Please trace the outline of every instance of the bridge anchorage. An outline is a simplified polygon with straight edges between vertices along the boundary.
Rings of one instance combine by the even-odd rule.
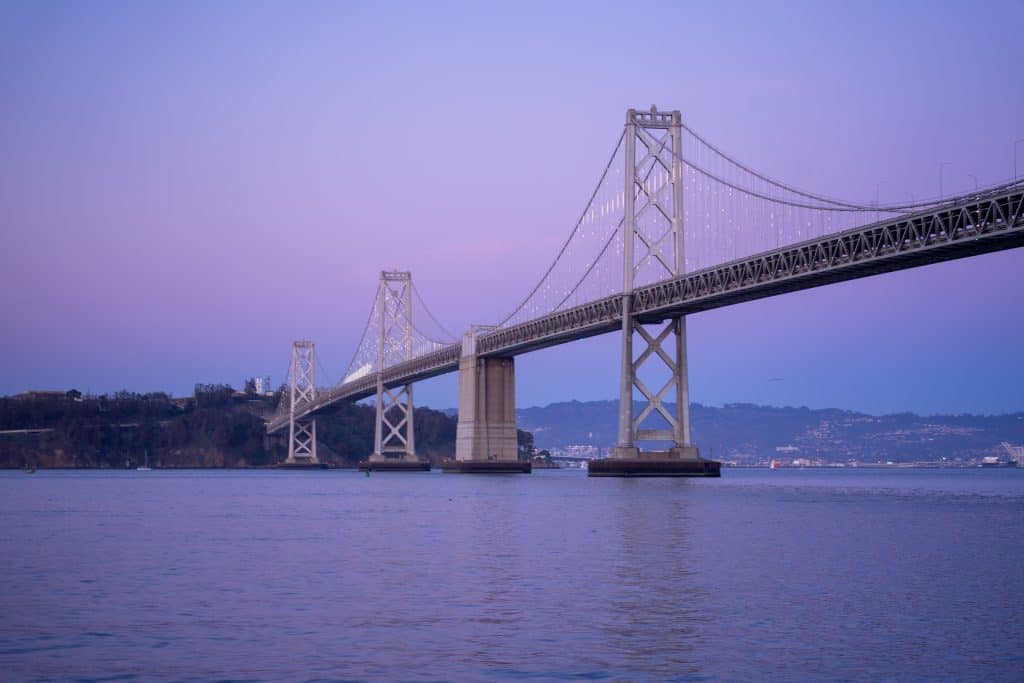
[[[374,451],[367,460],[359,463],[359,469],[366,471],[430,471],[429,461],[419,459],[415,452],[413,391],[411,382],[394,387],[384,386],[383,370],[389,362],[406,362],[413,359],[413,342],[412,305],[413,295],[411,273],[407,271],[381,271],[375,307],[377,328],[376,371],[376,409]]]
[[[627,111],[625,129],[625,174],[623,231],[622,348],[618,441],[609,458],[589,462],[588,476],[720,476],[720,462],[701,459],[697,448],[691,444],[685,315],[676,315],[657,321],[639,318],[633,311],[634,286],[683,276],[684,270],[682,131],[680,111],[660,112],[653,106],[649,112]],[[640,372],[648,361],[661,361],[661,373],[651,367],[655,381],[668,377],[656,392],[642,379],[653,375]],[[664,450],[641,450],[639,442],[671,444]],[[634,417],[634,388],[642,397],[641,412]],[[671,391],[675,404],[674,414],[664,403]],[[664,325],[652,333],[647,329],[651,323]],[[639,336],[642,346],[635,355],[634,341]],[[667,352],[663,345],[670,336],[674,342]]]
[[[323,469],[327,466],[317,458],[316,421],[312,416],[302,414],[302,406],[315,404],[317,397],[315,381],[315,368],[316,362],[315,345],[311,340],[293,341],[289,374],[288,406],[289,418],[289,448],[288,457],[279,467],[303,469]]]

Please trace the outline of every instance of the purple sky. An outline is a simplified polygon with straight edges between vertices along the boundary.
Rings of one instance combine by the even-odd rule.
[[[941,161],[948,194],[1012,177],[1014,140],[1024,137],[1023,3],[663,3],[458,5],[442,3],[0,3],[0,320],[0,394],[36,388],[189,392],[196,381],[240,384],[246,376],[269,374],[282,381],[292,339],[313,338],[329,373],[339,378],[353,353],[382,268],[409,269],[428,304],[450,330],[501,319],[537,281],[580,212],[631,107],[679,108],[689,125],[757,169],[819,193],[866,201],[898,201],[937,195]],[[690,317],[691,396],[707,404],[743,401],[890,412],[998,412],[1024,410],[1023,251],[1015,250],[736,306]],[[518,405],[616,397],[620,339],[610,335],[517,358]],[[417,403],[439,407],[456,405],[454,375],[417,385]]]

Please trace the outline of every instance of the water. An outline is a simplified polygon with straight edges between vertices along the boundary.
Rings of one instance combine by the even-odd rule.
[[[589,479],[575,471],[540,471],[528,476],[245,471],[0,473],[0,678],[7,680],[288,680],[473,681],[590,680],[1024,680],[1024,471],[726,470],[721,480]]]

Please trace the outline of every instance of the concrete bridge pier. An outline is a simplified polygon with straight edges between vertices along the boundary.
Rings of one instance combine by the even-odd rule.
[[[519,460],[515,411],[514,370],[514,357],[498,358],[480,357],[475,353],[475,329],[465,335],[459,367],[459,400],[455,459],[447,461],[442,465],[444,472],[463,473],[530,473],[532,468],[530,461]]]

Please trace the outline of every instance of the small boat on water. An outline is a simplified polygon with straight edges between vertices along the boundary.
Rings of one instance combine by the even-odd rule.
[[[23,472],[27,473],[28,474],[34,473],[37,471],[35,466],[34,466],[30,464],[26,464],[23,468]]]
[[[145,455],[145,465],[137,467],[137,471],[151,471],[148,462],[148,450],[146,450]]]

